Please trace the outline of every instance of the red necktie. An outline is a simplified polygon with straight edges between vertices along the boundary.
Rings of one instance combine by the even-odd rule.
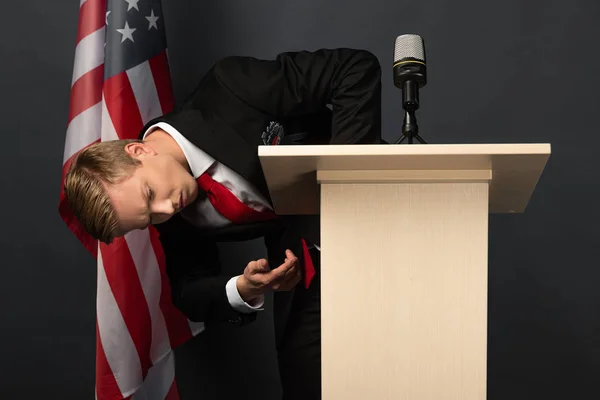
[[[212,178],[208,172],[204,172],[197,180],[200,189],[206,192],[208,199],[216,210],[222,215],[234,224],[240,224],[270,220],[276,218],[276,214],[271,211],[259,211],[250,207],[240,200],[228,189],[223,185]],[[305,271],[304,278],[305,287],[308,288],[312,279],[315,274],[315,270],[306,242],[302,239],[303,256],[305,260],[304,267]]]

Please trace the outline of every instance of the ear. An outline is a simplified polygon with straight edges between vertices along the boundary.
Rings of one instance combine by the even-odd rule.
[[[131,157],[139,159],[140,157],[152,155],[156,155],[156,151],[152,147],[145,143],[141,142],[133,142],[126,144],[125,149],[126,153],[130,155]]]

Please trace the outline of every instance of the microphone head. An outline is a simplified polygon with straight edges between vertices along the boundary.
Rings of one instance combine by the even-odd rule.
[[[407,59],[413,59],[425,63],[425,59],[424,42],[420,35],[414,34],[406,34],[397,37],[395,43],[394,60],[394,64]]]
[[[427,70],[425,57],[424,42],[420,35],[414,34],[405,34],[397,37],[395,43],[393,71],[394,82],[395,86],[404,90],[405,84],[415,84],[420,88],[426,85],[427,81]]]

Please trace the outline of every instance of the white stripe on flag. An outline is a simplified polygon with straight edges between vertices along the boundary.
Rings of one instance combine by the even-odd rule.
[[[72,78],[72,85],[82,76],[88,72],[102,64],[103,64],[104,60],[105,26],[84,37],[77,45],[75,52],[75,59]]]
[[[161,115],[162,114],[162,110],[156,87],[149,63],[146,61],[126,71],[138,106],[143,123],[145,124],[152,119]]]
[[[88,0],[80,0],[80,8],[84,3]]]
[[[108,363],[123,396],[128,397],[136,390],[142,378],[142,371],[136,348],[115,299],[105,273],[102,254],[99,248],[98,255],[97,321],[100,339]]]
[[[103,141],[118,140],[119,138],[106,105],[104,94],[103,91],[102,102],[102,108],[101,121],[102,125],[101,134],[101,140]]]
[[[160,307],[161,285],[162,280],[160,275],[160,271],[150,239],[148,229],[142,230],[135,230],[126,234],[125,238],[138,274],[148,307],[151,319],[152,327],[152,339],[151,352],[150,356],[153,364],[157,362],[167,354],[171,349],[165,320]]]
[[[100,102],[82,112],[72,119],[68,126],[63,157],[63,163],[65,162],[77,152],[100,138],[101,130],[101,105]]]
[[[172,385],[175,377],[175,365],[174,354],[172,351],[168,356],[164,358],[156,365],[151,368],[148,372],[147,378],[133,397],[133,400],[164,400]]]

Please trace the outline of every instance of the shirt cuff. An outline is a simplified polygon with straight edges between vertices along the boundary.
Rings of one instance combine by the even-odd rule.
[[[258,311],[263,310],[264,300],[264,295],[255,300],[250,304],[246,303],[241,297],[237,289],[236,283],[239,276],[235,276],[228,281],[226,285],[226,292],[228,300],[233,309],[239,312],[244,313],[250,313]]]

